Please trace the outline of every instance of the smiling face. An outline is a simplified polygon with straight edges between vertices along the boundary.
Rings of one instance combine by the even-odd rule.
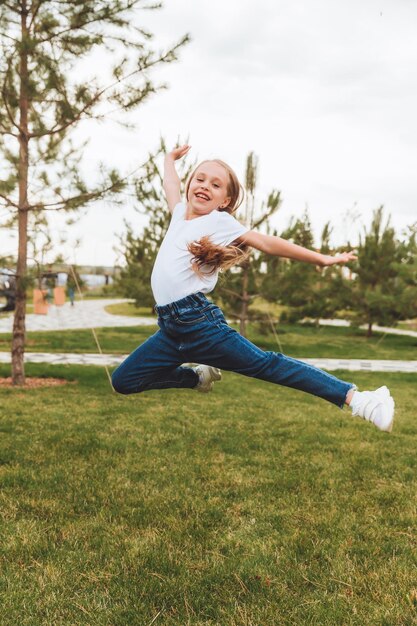
[[[229,181],[229,173],[223,166],[214,161],[205,161],[198,166],[189,184],[187,196],[187,219],[191,219],[211,213],[214,210],[221,209],[227,206],[230,202]]]

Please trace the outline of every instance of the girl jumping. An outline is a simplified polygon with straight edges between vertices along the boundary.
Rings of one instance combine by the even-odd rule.
[[[394,402],[387,387],[383,386],[376,390],[359,392],[354,384],[343,381],[317,368],[279,353],[263,351],[229,326],[221,310],[205,296],[215,288],[219,270],[229,267],[243,258],[248,246],[269,254],[323,266],[349,262],[356,258],[353,252],[346,252],[335,257],[312,251],[278,237],[263,234],[245,227],[234,218],[233,214],[241,203],[243,190],[233,170],[221,160],[205,160],[194,170],[186,186],[185,201],[181,201],[180,180],[175,168],[175,161],[186,155],[191,146],[185,145],[173,150],[165,156],[164,189],[172,219],[155,261],[151,281],[158,317],[159,330],[134,351],[114,372],[112,378],[113,387],[118,393],[129,394],[158,389],[175,388],[186,388],[204,392],[212,391],[214,382],[221,380],[220,368],[303,391],[324,399],[342,408],[345,404],[350,406],[352,413],[372,423],[382,431],[391,432],[394,418]],[[183,363],[198,363],[197,367],[187,367]]]

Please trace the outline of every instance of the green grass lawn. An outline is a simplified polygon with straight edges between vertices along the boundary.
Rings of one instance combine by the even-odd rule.
[[[138,307],[132,302],[123,302],[121,303],[110,304],[105,307],[105,310],[109,313],[117,315],[136,316],[156,316],[153,307]],[[269,312],[272,317],[278,319],[280,315],[286,308],[284,306],[268,302],[260,298],[255,298],[249,310],[258,311],[262,313]]]
[[[406,330],[417,331],[417,319],[412,319],[414,320],[409,320],[401,322],[398,323],[398,327],[401,329]]]
[[[134,317],[142,317],[155,316],[155,313],[152,307],[137,307],[134,303],[126,302],[111,304],[105,306],[105,311],[111,314],[118,315],[122,315]]]
[[[413,337],[375,334],[371,339],[366,338],[365,331],[347,328],[317,327],[302,325],[279,325],[277,333],[284,353],[294,357],[360,358],[369,359],[396,359],[413,360],[417,359],[417,339]],[[72,330],[56,332],[32,332],[27,335],[27,351],[74,352],[97,352],[97,348],[90,330]],[[104,352],[119,354],[129,353],[134,349],[156,330],[157,326],[139,327],[109,328],[98,329],[97,334]],[[281,351],[273,335],[268,328],[252,325],[249,329],[249,338],[265,350]],[[10,351],[11,334],[0,334],[0,351]]]
[[[362,389],[388,383],[397,402],[397,422],[390,436],[322,401],[294,391],[227,373],[209,396],[189,391],[166,390],[123,398],[111,392],[103,369],[88,367],[27,366],[29,375],[61,375],[77,382],[68,386],[34,390],[0,389],[1,574],[0,581],[0,624],[10,626],[110,626],[166,626],[385,625],[416,624],[416,430],[417,376],[395,374],[354,374]],[[1,365],[0,375],[6,375],[9,369]]]

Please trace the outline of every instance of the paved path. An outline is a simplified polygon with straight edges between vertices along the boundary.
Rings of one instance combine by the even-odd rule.
[[[417,361],[383,360],[344,359],[308,358],[300,358],[302,361],[330,371],[337,370],[363,371],[374,372],[388,372],[417,373]],[[127,355],[92,354],[58,353],[36,353],[26,352],[25,357],[25,363],[46,363],[59,365],[64,364],[76,364],[106,366],[115,366],[122,362]],[[10,353],[0,352],[0,363],[10,363]]]
[[[68,303],[61,307],[51,306],[47,316],[28,314],[26,318],[26,327],[28,331],[64,330],[69,329],[154,325],[157,319],[153,317],[132,317],[108,314],[105,310],[106,305],[130,301],[125,299],[97,299],[93,300],[76,301],[73,307]],[[355,371],[417,373],[417,361],[346,359],[306,359],[301,360],[330,371],[341,369]],[[117,366],[127,355],[74,354],[58,353],[36,353],[26,352],[24,361],[31,363],[70,364],[100,365]],[[375,330],[392,333],[417,337],[417,332],[374,326]],[[0,319],[0,333],[11,332],[13,319],[12,315]],[[0,352],[0,363],[10,363],[10,354],[6,352]],[[348,325],[340,320],[321,320],[321,323],[331,325]]]
[[[95,299],[80,301],[76,301],[72,308],[69,302],[60,307],[51,305],[47,316],[41,315],[27,314],[26,319],[26,331],[68,330],[67,329],[134,326],[156,324],[156,317],[132,317],[110,314],[105,311],[106,305],[127,302],[132,302],[132,300],[119,298],[121,299]],[[378,332],[417,337],[417,332],[415,331],[384,327],[376,325],[372,328]],[[13,316],[11,313],[8,317],[0,318],[0,333],[11,333],[13,323]],[[322,319],[318,321],[321,325],[336,326],[349,326],[349,322],[342,320],[332,320]]]
[[[130,301],[125,299],[91,299],[93,300],[76,301],[74,306],[71,306],[69,302],[59,307],[51,305],[47,315],[40,315],[28,314],[26,317],[26,331],[49,331],[88,328],[137,326],[152,325],[156,324],[156,318],[150,317],[132,317],[111,314],[105,311],[105,306]],[[13,316],[11,315],[5,318],[0,318],[0,333],[11,333],[13,324]]]
[[[389,327],[385,327],[377,325],[372,326],[373,331],[385,333],[389,334],[409,336],[413,337],[417,337],[417,331],[408,330]],[[332,319],[320,319],[318,324],[325,326],[333,326],[346,327],[350,326],[350,322],[346,320]],[[359,327],[362,329],[366,329],[367,328],[366,324]]]

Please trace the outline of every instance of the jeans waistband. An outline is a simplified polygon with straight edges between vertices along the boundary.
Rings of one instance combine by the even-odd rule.
[[[178,314],[181,310],[185,309],[194,308],[200,308],[205,306],[209,306],[211,303],[201,291],[196,293],[192,294],[171,303],[164,305],[155,305],[154,309],[158,316],[162,318],[171,316],[173,314]]]

